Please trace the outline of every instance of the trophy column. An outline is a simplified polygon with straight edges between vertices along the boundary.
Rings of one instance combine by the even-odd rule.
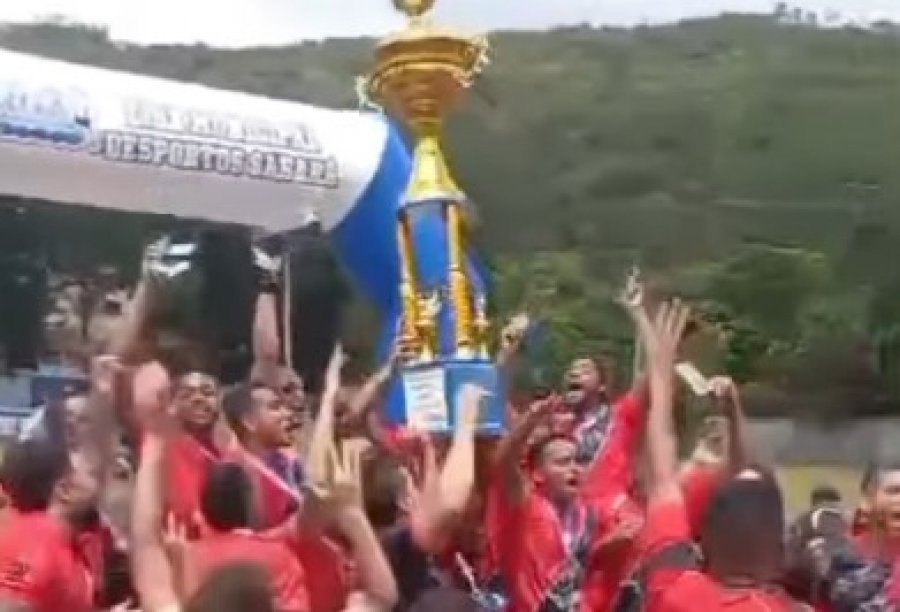
[[[425,17],[435,0],[393,0],[394,5],[409,17],[408,28],[379,42],[376,66],[366,80],[366,94],[411,127],[416,138],[412,174],[398,214],[398,238],[401,261],[400,295],[403,307],[400,340],[411,357],[401,367],[397,384],[403,391],[391,395],[403,407],[388,405],[388,419],[435,433],[448,432],[455,428],[458,392],[464,385],[473,383],[485,387],[491,397],[482,411],[479,432],[493,435],[505,430],[505,398],[497,370],[488,350],[490,325],[486,310],[486,297],[473,289],[466,242],[469,225],[465,216],[465,195],[456,184],[447,165],[441,145],[441,121],[457,106],[486,62],[487,44],[484,38],[465,35],[431,24]],[[416,243],[415,227],[423,218],[440,223],[444,234],[440,245]],[[425,257],[435,258],[434,249],[446,248],[446,268],[435,274],[434,266],[423,276],[419,267]]]

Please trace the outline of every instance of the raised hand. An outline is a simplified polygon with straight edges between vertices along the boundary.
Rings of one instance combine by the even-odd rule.
[[[169,246],[170,241],[169,237],[165,236],[146,246],[143,253],[141,268],[142,276],[146,278],[154,278],[158,276],[164,256]]]
[[[260,283],[266,286],[277,286],[282,268],[282,258],[275,255],[271,255],[262,248],[255,245],[252,249],[253,263],[260,276]]]
[[[636,266],[629,272],[624,286],[618,298],[619,303],[629,311],[639,309],[644,306],[644,287],[640,275],[640,271]]]
[[[465,384],[460,389],[457,404],[460,411],[458,426],[473,429],[477,427],[479,423],[484,400],[491,395],[482,387],[472,384]]]
[[[167,513],[165,528],[163,532],[163,542],[170,559],[176,559],[179,561],[183,561],[187,555],[189,547],[188,529],[186,525],[177,519],[173,513]]]
[[[711,394],[717,401],[720,405],[728,410],[734,409],[738,404],[738,391],[737,386],[733,380],[727,376],[713,376],[708,382]]]
[[[332,446],[331,455],[333,480],[330,487],[328,498],[333,511],[338,514],[349,511],[357,511],[363,508],[363,492],[361,478],[361,471],[363,450],[360,445],[348,444],[350,445],[342,445],[340,450]]]
[[[136,370],[133,381],[133,401],[135,413],[146,430],[157,435],[168,434],[172,425],[172,416],[169,411],[172,400],[172,392],[171,381],[165,369],[157,362],[149,362]]]
[[[346,361],[346,356],[339,342],[335,347],[333,351],[326,370],[325,379],[326,388],[336,392],[339,388],[341,383],[341,374]]]
[[[95,392],[105,397],[112,397],[115,390],[115,381],[117,376],[123,371],[123,367],[118,357],[113,355],[103,355],[93,359],[91,371],[92,384]]]
[[[659,369],[663,368],[673,373],[678,349],[690,314],[690,308],[675,297],[672,301],[662,303],[657,312],[653,327],[653,334],[650,355],[651,363]]]
[[[501,333],[501,350],[507,352],[512,352],[518,350],[522,343],[532,323],[530,315],[524,312],[516,314],[512,317],[503,329]]]
[[[173,243],[169,237],[164,237],[147,246],[145,250],[142,265],[142,273],[144,277],[155,280],[170,279],[180,275],[189,270],[191,266],[191,259],[197,249],[197,245],[193,243]]]

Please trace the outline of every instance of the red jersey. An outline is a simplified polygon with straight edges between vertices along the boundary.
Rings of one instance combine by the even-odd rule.
[[[303,566],[284,539],[245,531],[212,534],[194,543],[193,549],[196,571],[197,584],[201,584],[210,573],[227,564],[237,562],[255,562],[268,570],[272,581],[272,590],[275,595],[276,609],[280,612],[308,612],[310,608]]]
[[[632,460],[642,433],[644,418],[644,407],[637,394],[632,392],[623,396],[612,406],[605,432],[596,432],[605,439],[588,467],[581,491],[583,501],[598,517],[599,528],[596,539],[602,540],[624,522],[643,522],[643,509],[630,498],[634,471]],[[624,542],[593,557],[583,590],[583,599],[588,610],[605,610],[613,601],[633,562],[634,548],[629,542]],[[597,422],[594,427],[603,427],[603,422]]]
[[[97,524],[79,533],[75,538],[75,545],[77,553],[84,563],[90,573],[92,583],[95,589],[95,597],[98,602],[104,586],[106,561],[111,551],[115,548],[114,536],[110,526],[101,515]]]
[[[727,587],[715,581],[704,573],[693,567],[659,567],[649,574],[646,586],[645,611],[650,612],[718,612],[724,611],[745,612],[791,612],[810,609],[791,598],[781,590],[773,587]],[[692,537],[687,511],[683,499],[662,502],[651,502],[648,507],[647,518],[640,545],[642,558],[646,559],[669,545],[691,541]]]
[[[241,446],[235,446],[226,453],[225,459],[241,464],[254,482],[254,503],[258,512],[255,527],[261,531],[265,531],[277,528],[294,515],[300,507],[300,499],[299,492],[293,488],[260,459],[254,456]]]
[[[200,502],[202,492],[210,467],[220,458],[217,450],[201,443],[194,437],[186,433],[179,433],[170,440],[167,447],[165,460],[166,480],[166,498],[167,508],[181,524],[188,526],[189,534],[192,538],[198,537],[205,531]]]
[[[0,597],[27,604],[31,612],[92,612],[94,600],[94,584],[88,567],[78,553],[70,529],[57,519],[43,512],[20,514],[12,513],[0,533]]]
[[[551,502],[532,491],[519,504],[509,500],[503,482],[494,482],[488,503],[488,532],[490,546],[495,552],[495,559],[508,583],[510,602],[509,612],[536,612],[544,602],[549,592],[558,582],[563,573],[570,569],[575,543],[592,537],[588,516],[589,510],[576,501],[569,521],[564,524]]]
[[[695,540],[699,537],[702,522],[709,504],[718,485],[722,479],[722,469],[716,465],[694,463],[688,466],[682,473],[680,477],[680,482],[690,528]]]
[[[292,540],[291,545],[293,552],[302,565],[306,574],[312,578],[308,584],[308,591],[310,610],[317,612],[339,612],[343,610],[353,585],[352,580],[353,574],[350,560],[339,545],[324,537],[316,535],[308,537],[300,536]]]

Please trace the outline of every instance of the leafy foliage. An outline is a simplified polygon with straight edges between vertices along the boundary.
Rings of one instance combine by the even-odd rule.
[[[900,269],[891,264],[900,228],[900,161],[900,38],[890,24],[871,32],[853,28],[820,29],[802,15],[793,19],[786,4],[779,16],[735,16],[632,29],[565,28],[547,33],[497,33],[493,38],[495,60],[467,106],[449,125],[448,138],[460,179],[481,206],[485,244],[494,255],[499,313],[528,305],[549,323],[546,342],[533,361],[550,379],[567,359],[578,352],[611,355],[626,378],[633,360],[630,328],[612,301],[626,268],[637,263],[644,269],[656,295],[684,294],[701,309],[701,333],[691,341],[692,355],[707,369],[728,370],[754,386],[757,410],[831,416],[884,411],[900,401],[900,325],[895,306],[900,298]],[[365,72],[371,60],[373,40],[330,40],[277,48],[218,50],[201,45],[143,47],[112,42],[102,29],[50,23],[6,28],[0,35],[1,46],[68,60],[332,106],[355,105],[353,78]]]

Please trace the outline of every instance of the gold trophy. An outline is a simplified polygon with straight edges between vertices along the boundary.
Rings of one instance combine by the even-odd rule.
[[[488,61],[488,43],[484,36],[473,36],[434,24],[427,16],[435,0],[393,0],[394,6],[409,18],[408,27],[380,41],[376,51],[376,65],[363,83],[364,94],[390,114],[403,120],[412,130],[415,140],[412,172],[398,216],[398,239],[401,268],[401,343],[414,356],[405,362],[404,383],[428,369],[436,386],[440,370],[442,390],[417,395],[405,387],[406,414],[409,419],[411,403],[423,403],[419,395],[443,396],[447,404],[447,418],[417,418],[416,422],[438,423],[429,429],[437,431],[452,427],[455,417],[454,402],[457,388],[468,381],[488,386],[501,410],[485,410],[482,432],[503,431],[502,405],[495,367],[490,361],[486,337],[489,328],[483,295],[477,295],[469,278],[466,246],[469,223],[465,213],[466,196],[457,185],[447,165],[441,144],[441,129],[444,118],[460,104],[465,94]],[[420,287],[412,217],[420,212],[440,215],[446,230],[448,268],[441,287]],[[452,350],[447,354],[440,349],[442,333],[452,340]],[[442,329],[437,317],[448,308],[446,321],[452,329]],[[433,303],[436,294],[440,308]]]

